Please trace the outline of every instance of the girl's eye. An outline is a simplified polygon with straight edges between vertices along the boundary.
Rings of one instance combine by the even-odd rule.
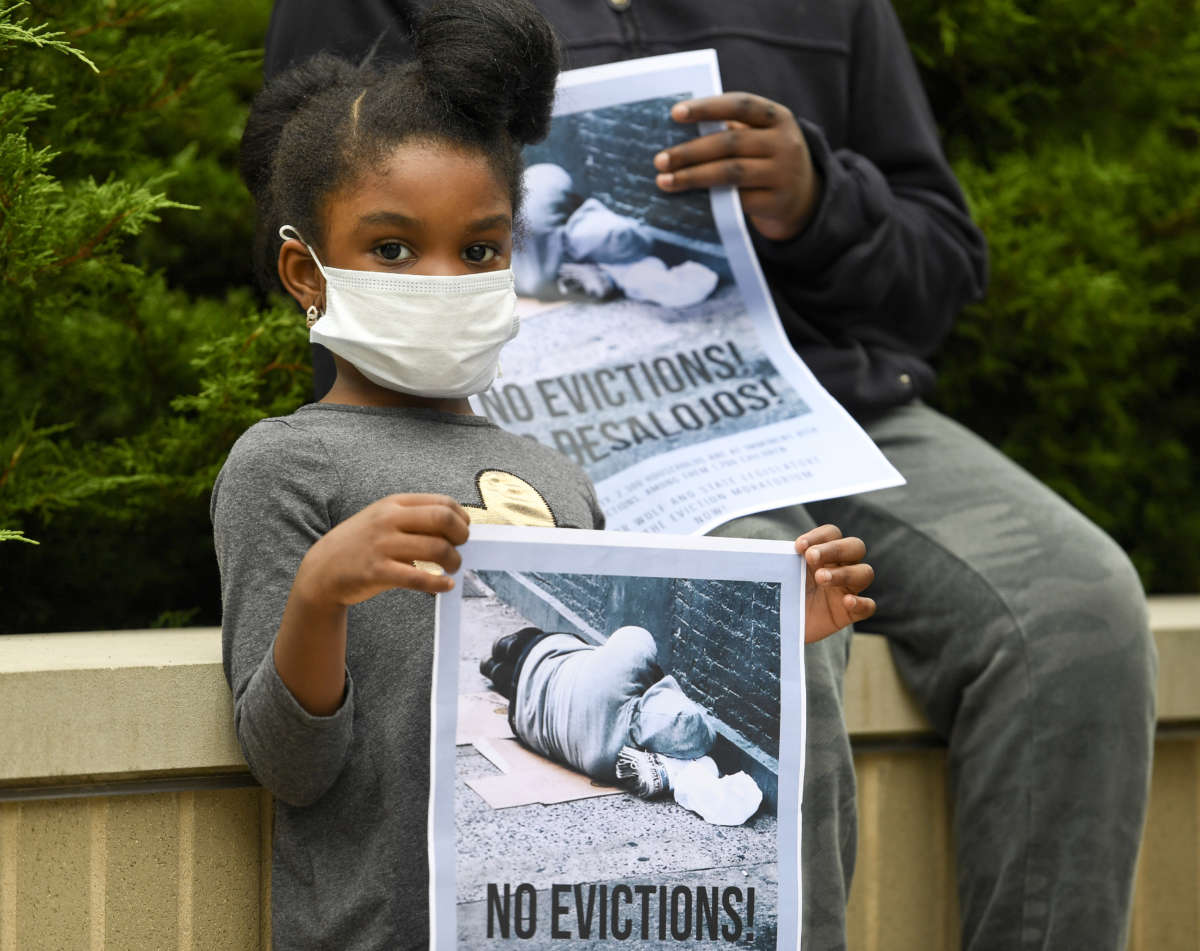
[[[473,264],[485,264],[490,262],[495,258],[498,253],[496,249],[484,244],[475,244],[466,248],[463,253],[464,259]]]
[[[412,256],[411,251],[404,245],[398,242],[387,242],[377,246],[375,250],[383,259],[390,261],[398,261]]]

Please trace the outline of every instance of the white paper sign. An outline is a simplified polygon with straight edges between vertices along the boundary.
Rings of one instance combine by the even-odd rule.
[[[800,809],[805,743],[803,634],[804,566],[787,542],[473,525],[455,590],[437,598],[429,817],[432,949],[679,947],[797,949],[801,930]],[[613,749],[656,754],[669,771],[674,788],[644,799],[607,774]],[[497,658],[514,660],[507,671],[493,666]],[[518,660],[508,648],[524,643]]]
[[[904,481],[852,418],[820,385],[786,340],[747,232],[736,191],[730,188],[666,195],[654,185],[651,157],[662,148],[714,129],[677,124],[667,115],[674,102],[721,92],[715,51],[705,50],[604,65],[562,74],[552,131],[546,142],[526,149],[526,239],[514,256],[522,328],[503,353],[501,376],[487,393],[475,398],[475,408],[501,426],[557,448],[580,463],[594,481],[610,527],[630,531],[701,533],[738,515],[900,484]]]

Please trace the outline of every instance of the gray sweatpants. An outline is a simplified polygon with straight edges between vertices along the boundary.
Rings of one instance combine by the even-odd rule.
[[[724,536],[790,539],[817,523],[832,522],[865,540],[877,578],[870,591],[879,609],[863,630],[887,637],[898,669],[949,748],[964,948],[974,951],[1125,948],[1135,864],[1145,811],[1153,740],[1156,660],[1140,582],[1122,549],[1074,508],[970,432],[920,403],[900,408],[864,427],[908,481],[906,486],[740,518],[712,532]],[[803,811],[804,947],[822,951],[845,947],[844,907],[854,863],[855,833],[854,773],[841,708],[841,683],[849,648],[848,631],[807,648],[808,742]]]

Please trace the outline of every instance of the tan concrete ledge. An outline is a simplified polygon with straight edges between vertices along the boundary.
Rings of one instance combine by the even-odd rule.
[[[928,735],[931,729],[927,720],[897,674],[884,638],[871,635],[856,635],[845,680],[845,712],[848,729],[853,739],[887,739]],[[1159,652],[1158,697],[1158,721],[1160,726],[1179,727],[1200,726],[1200,690],[1196,687],[1200,674],[1200,596],[1157,596],[1149,599],[1149,618]]]
[[[1200,596],[1164,596],[1149,599],[1151,625],[1159,650],[1159,668],[1157,688],[1158,718],[1160,725],[1183,726],[1200,726]]]
[[[25,786],[51,781],[98,782],[183,773],[246,770],[232,728],[232,701],[222,673],[220,633],[218,628],[74,633],[0,637],[0,692],[5,714],[0,731],[0,784]]]
[[[4,710],[0,734],[0,787],[74,786],[245,772],[245,766],[232,731],[232,704],[221,666],[219,628],[73,633],[0,637],[0,693]],[[860,634],[855,640],[845,687],[847,723],[853,739],[862,740],[929,736],[929,725],[897,677],[883,638]],[[1195,686],[1200,669],[1200,596],[1151,598],[1149,607],[1160,654],[1159,718],[1162,725],[1200,726],[1200,692]]]

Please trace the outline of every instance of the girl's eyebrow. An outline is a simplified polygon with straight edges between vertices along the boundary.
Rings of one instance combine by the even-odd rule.
[[[423,224],[420,220],[397,212],[381,211],[375,211],[364,215],[359,218],[359,227],[379,225],[383,224],[416,229],[422,228]],[[511,226],[511,216],[504,213],[498,213],[493,215],[474,220],[466,225],[465,230],[469,232],[475,232],[484,231],[497,226]]]
[[[476,220],[468,224],[466,230],[472,232],[482,231],[499,226],[511,226],[511,217],[503,212]]]
[[[368,226],[382,224],[413,228],[419,228],[423,225],[420,220],[396,212],[376,211],[364,215],[359,218],[359,226]]]

